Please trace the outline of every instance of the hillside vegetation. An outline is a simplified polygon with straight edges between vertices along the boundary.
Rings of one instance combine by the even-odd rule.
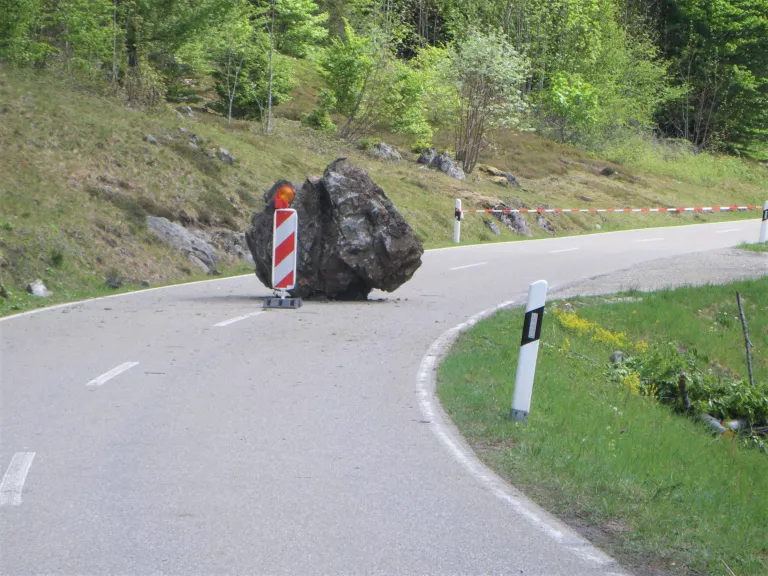
[[[0,300],[0,314],[32,305],[23,290],[29,281],[40,277],[62,301],[104,290],[104,278],[120,278],[129,286],[177,281],[199,276],[186,258],[147,232],[146,216],[162,216],[192,229],[245,231],[252,212],[261,208],[263,191],[279,177],[300,182],[342,155],[363,166],[394,201],[429,249],[450,244],[454,198],[463,198],[465,208],[508,207],[608,208],[655,206],[761,204],[768,195],[768,171],[759,161],[719,154],[724,151],[762,158],[767,131],[765,98],[767,15],[762,4],[724,0],[707,13],[693,0],[675,0],[676,12],[650,0],[476,2],[468,0],[198,0],[65,0],[21,0],[0,9],[0,282],[11,295]],[[489,215],[466,215],[461,240],[481,242],[750,217],[755,213],[702,215],[534,215],[523,218],[528,234],[520,235]],[[419,151],[428,146],[451,153],[467,177],[461,181],[414,163]],[[365,151],[383,139],[404,155],[400,163],[376,161]],[[483,163],[514,174],[521,186],[498,186],[482,170]],[[248,269],[232,256],[218,266],[223,274]],[[733,23],[739,23],[739,41],[727,44]]]

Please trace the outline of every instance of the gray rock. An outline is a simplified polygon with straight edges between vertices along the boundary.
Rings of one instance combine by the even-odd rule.
[[[210,242],[220,251],[236,257],[248,264],[254,264],[253,256],[251,254],[244,233],[225,229],[219,229],[211,231],[210,238]]]
[[[528,237],[532,236],[532,233],[526,219],[520,213],[508,213],[504,214],[496,214],[497,218],[508,228],[520,235]]]
[[[512,174],[510,172],[504,171],[492,166],[484,164],[478,164],[477,169],[492,176],[491,181],[498,184],[507,186],[509,185],[520,186],[520,183],[516,177]]]
[[[184,114],[189,118],[194,118],[194,114],[190,106],[184,106],[180,108],[180,111]]]
[[[699,414],[699,419],[707,425],[711,430],[719,435],[727,431],[727,430],[717,419],[710,415],[706,413]]]
[[[611,176],[615,174],[616,172],[613,168],[609,167],[605,167],[599,171],[600,174],[606,176]]]
[[[308,178],[301,187],[296,186],[296,197],[292,206],[297,210],[299,223],[298,242],[298,270],[296,286],[291,295],[299,297],[324,297],[332,299],[365,299],[373,288],[391,292],[410,279],[421,264],[423,247],[411,228],[379,186],[374,183],[365,171],[341,158],[328,165],[322,178]],[[273,199],[277,189],[288,182],[282,180],[275,183],[265,194],[265,210],[254,215],[245,238],[255,262],[256,276],[267,286],[271,286]]]
[[[493,176],[489,178],[488,177],[488,181],[504,187],[508,187],[509,186],[509,182],[506,177],[500,176]]]
[[[498,235],[500,234],[500,230],[496,224],[492,221],[491,220],[483,219],[483,221],[488,228],[490,229],[493,234]]]
[[[178,224],[161,217],[147,216],[147,229],[156,236],[187,255],[191,263],[209,273],[216,273],[216,265],[221,259],[217,252],[212,246],[197,235]]]
[[[734,432],[738,432],[743,431],[748,429],[749,425],[746,420],[731,420],[725,422],[725,426]]]
[[[39,279],[37,279],[32,282],[28,284],[26,288],[27,292],[36,297],[49,297],[54,294],[46,288],[44,283]]]
[[[158,141],[150,134],[146,134],[144,138],[146,142],[151,143],[149,144],[157,145],[158,143]]]
[[[113,277],[110,277],[105,280],[105,285],[112,289],[118,289],[122,287],[123,285],[122,279]]]
[[[0,284],[0,297],[4,298],[6,300],[10,298],[10,294],[9,293],[3,284]]]
[[[540,228],[545,231],[551,234],[555,234],[556,230],[552,224],[541,214],[537,214],[536,221]]]
[[[140,286],[143,287],[150,287],[150,283],[149,282],[145,280],[141,280],[140,282]]]
[[[624,361],[624,356],[623,352],[619,351],[616,351],[611,354],[609,359],[612,364],[620,364]]]
[[[439,165],[439,169],[450,177],[460,180],[465,180],[465,174],[463,170],[455,160],[448,154],[444,153],[438,157]]]
[[[230,152],[225,149],[220,147],[218,150],[218,155],[220,160],[230,165],[234,164],[235,158]]]
[[[417,160],[417,163],[432,167],[435,160],[437,156],[437,152],[432,148],[428,148],[422,152]]]
[[[438,154],[434,149],[430,148],[423,151],[417,160],[417,163],[427,165],[428,167],[437,169],[456,179],[461,180],[465,180],[465,173],[458,163],[447,153]]]
[[[368,155],[383,161],[397,162],[401,162],[402,158],[400,154],[397,150],[383,142],[381,142],[371,147],[367,152]]]

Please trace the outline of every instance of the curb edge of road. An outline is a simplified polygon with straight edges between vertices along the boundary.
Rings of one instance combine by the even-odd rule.
[[[480,461],[443,408],[436,396],[436,371],[458,337],[482,320],[487,319],[500,310],[514,306],[515,301],[507,301],[476,314],[464,322],[442,333],[432,344],[422,358],[417,378],[417,387],[420,409],[431,430],[451,456],[484,487],[510,507],[537,530],[548,537],[564,549],[604,570],[606,575],[625,576],[629,574],[613,559],[560,520],[544,510]]]

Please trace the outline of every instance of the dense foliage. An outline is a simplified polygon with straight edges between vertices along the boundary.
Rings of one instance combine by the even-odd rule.
[[[459,86],[458,69],[476,66],[471,60],[484,50],[483,64],[510,57],[514,65],[494,72],[494,119],[473,126],[484,126],[481,141],[497,126],[523,123],[549,137],[594,149],[637,132],[687,140],[694,151],[716,147],[736,151],[756,149],[768,142],[768,0],[360,0],[0,0],[0,62],[18,67],[51,68],[70,74],[84,74],[113,87],[134,104],[158,103],[163,98],[179,100],[190,94],[190,80],[213,76],[223,111],[235,117],[260,118],[288,94],[293,58],[308,58],[319,63],[328,85],[306,123],[330,130],[336,123],[341,136],[354,139],[385,128],[411,134],[415,146],[426,145],[437,126],[452,126],[456,132],[456,153],[471,170],[475,152],[465,150],[468,113],[460,120],[470,84]]]

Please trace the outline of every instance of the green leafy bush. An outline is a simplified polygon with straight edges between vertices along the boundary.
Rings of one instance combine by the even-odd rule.
[[[334,94],[327,90],[322,90],[318,98],[318,102],[315,108],[307,115],[302,120],[302,125],[324,132],[333,132],[337,129],[330,116],[330,111],[336,107],[336,99]]]
[[[330,93],[333,97],[333,111],[346,117],[337,134],[341,137],[352,141],[369,136],[379,130],[389,130],[410,135],[420,148],[431,144],[432,129],[427,120],[424,96],[425,88],[418,71],[395,57],[394,47],[391,40],[378,34],[367,37],[358,33],[346,22],[344,39],[335,38],[320,61],[322,72]]]
[[[726,372],[710,368],[699,369],[699,364],[708,365],[708,358],[699,355],[695,350],[681,350],[675,344],[669,344],[651,347],[647,353],[637,355],[611,367],[610,377],[615,381],[625,385],[629,382],[638,381],[637,392],[652,397],[680,412],[706,413],[723,420],[732,419],[745,420],[749,426],[768,426],[768,382],[758,382],[755,386]]]
[[[270,87],[268,53],[250,50],[241,55],[237,55],[236,59],[243,62],[240,70],[232,104],[232,116],[236,118],[251,119],[260,119],[266,112]],[[276,106],[287,100],[294,85],[294,80],[291,74],[289,66],[283,57],[275,55],[273,62],[273,70],[271,86],[272,105]],[[227,63],[228,55],[224,54],[220,63],[220,67],[212,73],[216,81],[216,90],[220,98],[217,107],[226,114],[231,89],[228,85],[227,77],[229,73],[229,86],[235,86],[232,71],[228,72]]]

